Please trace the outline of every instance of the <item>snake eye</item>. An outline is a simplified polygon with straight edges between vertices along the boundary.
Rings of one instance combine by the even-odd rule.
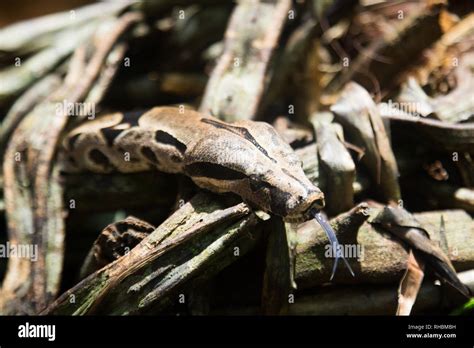
[[[253,192],[255,192],[265,187],[266,186],[264,181],[259,177],[256,175],[251,175],[249,178],[249,184],[252,191]]]

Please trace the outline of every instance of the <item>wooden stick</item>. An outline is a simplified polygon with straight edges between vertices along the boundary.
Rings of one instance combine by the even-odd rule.
[[[364,283],[368,284],[385,283],[397,283],[405,271],[408,253],[403,246],[389,235],[380,230],[376,229],[369,223],[365,222],[357,229],[367,212],[363,207],[359,208],[343,214],[330,221],[337,233],[341,243],[348,246],[348,250],[355,253],[348,261],[356,274],[355,278],[342,268],[332,281],[337,284],[343,284]],[[462,210],[448,210],[419,213],[412,214],[428,232],[431,239],[437,243],[444,239],[446,245],[445,252],[458,272],[474,268],[474,225],[470,216]],[[298,231],[298,242],[296,264],[296,281],[299,289],[306,289],[326,283],[330,278],[333,259],[327,253],[327,242],[324,233],[316,223],[311,221],[301,225]],[[340,220],[357,221],[340,236],[338,224]],[[440,235],[440,228],[441,214],[445,221],[445,232]],[[377,211],[371,208],[372,213]]]
[[[276,45],[287,19],[291,3],[289,0],[278,0],[271,3],[259,0],[253,1],[240,1],[234,10],[225,35],[225,48],[210,78],[201,104],[200,111],[211,114],[224,120],[229,121],[240,119],[251,119],[255,117],[265,86],[265,79],[269,63]],[[241,30],[243,26],[247,30]]]
[[[318,148],[318,155],[320,167],[321,179],[321,188],[325,194],[326,205],[328,214],[333,215],[346,211],[353,207],[354,193],[355,165],[349,152],[343,144],[339,135],[342,134],[342,127],[338,124],[333,123],[319,122],[316,117],[311,120],[316,133]]]
[[[245,237],[246,226],[253,226],[256,220],[251,217],[249,208],[242,203],[226,209],[209,195],[199,194],[171,216],[128,254],[88,277],[58,298],[43,314],[85,314],[93,311],[97,313],[122,314],[146,310],[160,302],[165,307],[168,302],[167,297],[172,291],[181,287],[184,281],[198,275],[209,276],[221,269],[222,264],[214,258],[224,257],[228,262],[236,259],[232,253],[233,249],[241,245],[232,242],[238,236]],[[70,302],[71,295],[75,295],[75,303]],[[231,247],[231,253],[226,247]],[[249,247],[248,242],[245,251]],[[226,249],[227,253],[222,254]]]
[[[7,271],[0,295],[0,313],[35,313],[44,308],[53,298],[58,290],[62,261],[52,264],[49,259],[62,249],[60,241],[64,239],[64,221],[62,194],[59,184],[59,171],[52,165],[59,136],[70,118],[65,114],[57,115],[57,104],[66,99],[72,103],[81,102],[86,96],[99,74],[104,61],[123,32],[142,17],[132,12],[117,20],[116,27],[109,31],[87,67],[85,77],[71,89],[66,86],[50,99],[39,105],[27,115],[16,129],[9,144],[4,162],[5,198],[10,240],[13,244],[36,245],[39,251],[37,260],[33,263],[30,259],[10,258]]]

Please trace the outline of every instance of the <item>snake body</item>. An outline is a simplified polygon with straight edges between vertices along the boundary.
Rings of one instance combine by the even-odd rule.
[[[178,173],[187,175],[200,187],[217,193],[232,192],[259,208],[283,217],[287,221],[299,221],[311,219],[311,211],[322,209],[324,205],[324,194],[304,175],[301,162],[291,148],[277,133],[273,127],[264,122],[246,121],[227,123],[192,110],[184,110],[173,107],[156,107],[144,113],[113,113],[86,122],[66,134],[63,143],[62,159],[64,171],[68,172],[89,171],[100,173],[118,172],[129,173],[155,169],[167,173]]]

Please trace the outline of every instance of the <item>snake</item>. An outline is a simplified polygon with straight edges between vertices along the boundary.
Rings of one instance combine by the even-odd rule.
[[[304,173],[302,163],[296,154],[271,125],[265,122],[244,120],[228,123],[209,115],[192,110],[169,106],[159,106],[143,112],[111,113],[87,121],[67,132],[62,141],[60,156],[60,161],[63,172],[72,173],[87,171],[98,173],[110,173],[114,172],[131,173],[152,170],[173,174],[185,174],[199,187],[217,193],[235,193],[252,206],[281,217],[287,222],[294,223],[306,221],[314,217],[318,222],[322,219],[320,212],[324,207],[324,193],[308,179]],[[329,224],[321,225],[332,243],[338,241]],[[346,260],[342,257],[346,264],[350,268]]]

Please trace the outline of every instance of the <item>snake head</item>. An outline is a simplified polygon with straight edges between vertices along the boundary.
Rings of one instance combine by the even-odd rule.
[[[312,218],[311,210],[315,210],[320,211],[324,206],[324,194],[315,186],[310,182],[304,174],[301,166],[295,164],[294,168],[289,169],[284,167],[269,169],[262,175],[250,174],[249,185],[251,193],[248,199],[253,202],[262,209],[269,211],[284,218],[288,222],[300,222],[308,220]]]
[[[320,211],[324,206],[324,194],[305,175],[302,168],[302,163],[291,147],[281,138],[273,127],[264,122],[240,121],[233,123],[227,123],[209,118],[204,118],[200,121],[213,128],[213,132],[208,131],[215,136],[205,138],[193,147],[195,155],[189,157],[191,163],[185,166],[185,171],[199,186],[220,192],[232,192],[241,196],[244,200],[261,209],[283,217],[284,221],[293,222],[305,221],[312,218],[311,211],[315,210]]]

